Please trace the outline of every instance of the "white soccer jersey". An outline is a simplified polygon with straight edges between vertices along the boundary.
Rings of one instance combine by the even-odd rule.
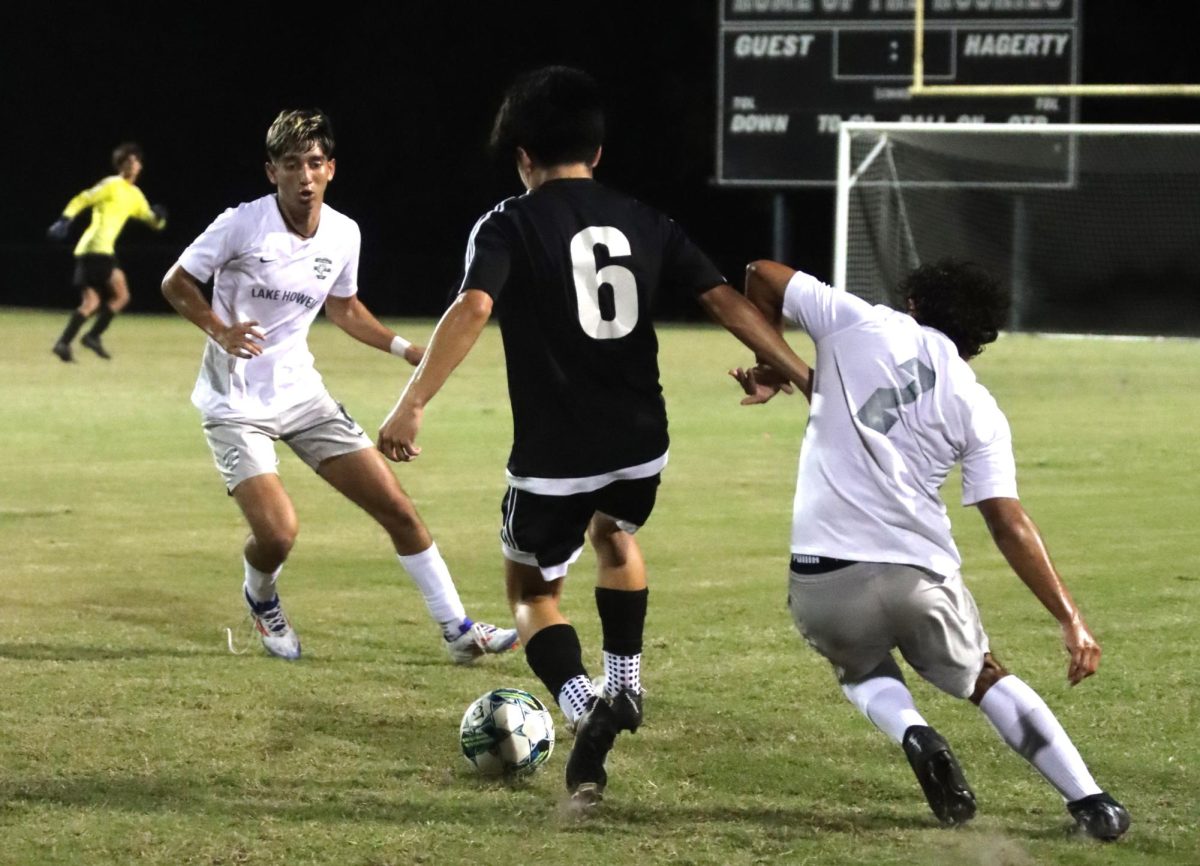
[[[261,355],[246,360],[226,353],[211,337],[206,344],[201,368],[191,399],[206,417],[262,419],[276,417],[282,410],[318,396],[325,389],[307,345],[307,332],[328,295],[347,298],[357,293],[357,274],[361,237],[357,223],[323,203],[318,230],[312,238],[302,239],[288,230],[273,194],[225,211],[181,254],[178,264],[201,283],[214,278],[212,307],[224,322],[257,321],[265,336]]]
[[[961,461],[964,506],[992,497],[1017,497],[1010,429],[1005,416],[945,335],[885,306],[874,306],[798,271],[786,287],[784,317],[802,327],[816,342],[815,378],[810,418],[801,449],[793,518],[792,552],[859,561],[911,564],[949,577],[962,564],[938,490],[954,465]]]

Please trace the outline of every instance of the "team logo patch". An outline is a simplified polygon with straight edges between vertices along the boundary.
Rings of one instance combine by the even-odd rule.
[[[332,268],[332,260],[324,257],[317,257],[314,261],[314,271],[317,279],[322,280],[326,279]]]
[[[240,460],[240,452],[236,446],[231,446],[222,453],[219,457],[219,466],[232,475],[235,472]]]

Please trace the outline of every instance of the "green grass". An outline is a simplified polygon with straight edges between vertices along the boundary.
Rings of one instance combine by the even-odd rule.
[[[1068,690],[1057,628],[993,550],[975,510],[951,509],[968,577],[999,657],[1048,699],[1097,775],[1134,813],[1133,830],[1121,844],[1103,847],[1072,836],[1059,797],[1001,743],[975,709],[915,682],[918,705],[954,744],[980,799],[980,818],[961,832],[937,829],[900,752],[843,701],[824,663],[797,638],[784,605],[791,492],[806,409],[796,398],[745,410],[723,371],[746,357],[730,338],[707,327],[662,328],[662,364],[674,445],[656,513],[640,537],[652,577],[646,654],[647,725],[612,753],[609,796],[598,815],[579,823],[561,807],[566,735],[544,771],[514,788],[478,782],[456,751],[458,717],[476,695],[503,684],[543,693],[518,653],[463,670],[449,666],[415,588],[400,572],[380,530],[281,448],[281,475],[297,503],[302,533],[280,583],[306,652],[298,664],[227,652],[223,628],[239,624],[241,519],[213,467],[188,397],[200,356],[202,335],[181,319],[119,318],[108,339],[116,360],[61,364],[48,349],[65,316],[0,309],[0,414],[0,864],[87,864],[740,863],[1194,864],[1199,862],[1195,626],[1200,594],[1197,547],[1200,342],[1112,342],[1006,336],[976,363],[1014,425],[1022,494],[1106,652],[1099,676]],[[426,414],[422,458],[397,470],[442,547],[473,615],[505,622],[497,526],[510,431],[498,334],[493,328]],[[372,432],[399,391],[407,368],[320,323],[311,341],[329,387]],[[590,665],[600,661],[587,553],[569,578],[564,606],[578,624]],[[406,322],[401,332],[423,341],[432,323]]]

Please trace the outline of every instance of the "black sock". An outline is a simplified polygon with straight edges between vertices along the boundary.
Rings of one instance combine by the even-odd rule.
[[[588,676],[582,661],[581,645],[574,627],[566,623],[549,626],[537,632],[525,645],[526,658],[533,672],[545,685],[553,700],[557,701],[559,693],[566,682],[576,676]]]
[[[72,342],[86,320],[87,317],[75,310],[72,314],[66,327],[59,338],[59,343],[69,344]]]
[[[595,591],[596,603],[603,632],[603,650],[614,655],[625,656],[634,656],[642,653],[644,625],[648,604],[648,589],[633,591],[617,590],[597,587]]]
[[[114,311],[106,305],[102,305],[97,313],[96,320],[92,327],[89,331],[88,335],[92,337],[100,337],[108,327],[115,315]]]

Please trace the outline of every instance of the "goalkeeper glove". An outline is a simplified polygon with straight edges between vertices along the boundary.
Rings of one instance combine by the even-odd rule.
[[[61,216],[47,229],[47,237],[53,240],[60,241],[66,239],[69,229],[71,223],[71,219],[65,216]]]
[[[151,207],[151,210],[161,223],[166,223],[168,216],[168,209],[163,205],[157,204]]]

